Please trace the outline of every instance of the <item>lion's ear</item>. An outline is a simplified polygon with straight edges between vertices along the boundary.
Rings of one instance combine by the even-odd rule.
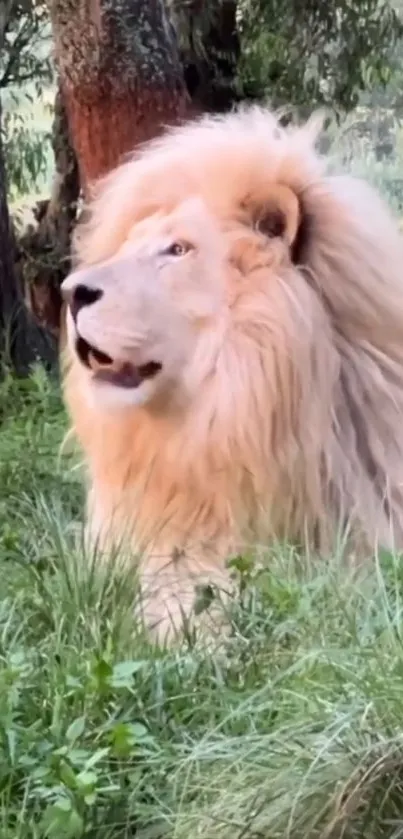
[[[301,210],[299,201],[296,194],[288,187],[284,185],[274,184],[269,197],[265,200],[264,205],[256,206],[252,208],[252,219],[254,227],[258,229],[261,233],[271,238],[283,238],[290,248],[292,247],[298,232],[301,219]]]

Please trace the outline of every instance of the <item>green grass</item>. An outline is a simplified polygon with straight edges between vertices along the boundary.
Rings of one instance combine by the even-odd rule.
[[[38,369],[29,381],[17,383],[8,377],[0,387],[0,569],[2,582],[0,600],[0,839],[87,837],[94,839],[198,839],[336,839],[396,839],[403,836],[403,567],[397,557],[378,557],[359,578],[345,572],[336,558],[320,564],[299,560],[290,548],[272,551],[267,569],[255,574],[246,559],[240,567],[239,599],[232,606],[233,634],[226,653],[204,653],[187,640],[176,651],[155,648],[134,626],[132,612],[135,584],[112,566],[101,568],[84,558],[76,528],[84,506],[80,477],[69,455],[58,456],[66,422],[57,387]]]

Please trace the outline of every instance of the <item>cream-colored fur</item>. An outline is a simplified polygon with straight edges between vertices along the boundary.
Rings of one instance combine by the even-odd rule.
[[[137,554],[144,584],[153,586],[145,619],[160,621],[160,633],[191,609],[194,593],[192,578],[227,584],[225,558],[251,544],[263,545],[280,537],[299,541],[322,552],[331,549],[340,526],[349,526],[350,543],[363,551],[403,544],[403,247],[397,224],[373,189],[352,177],[330,175],[314,148],[319,126],[313,121],[302,127],[282,129],[269,111],[254,106],[224,117],[195,120],[151,143],[102,182],[76,241],[77,269],[64,283],[67,297],[78,283],[103,290],[102,298],[79,311],[76,327],[68,316],[69,346],[64,390],[74,429],[84,452],[89,476],[89,532],[105,546],[127,535],[132,562]],[[130,391],[100,382],[78,360],[74,351],[76,329],[86,341],[111,357],[113,364],[161,362],[161,374]],[[173,241],[186,245],[175,256],[165,250]]]

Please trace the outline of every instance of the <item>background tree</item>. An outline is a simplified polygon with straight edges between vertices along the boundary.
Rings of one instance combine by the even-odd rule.
[[[4,135],[2,105],[0,97],[0,351],[12,364],[17,373],[25,373],[29,370],[31,363],[39,358],[49,360],[53,355],[52,342],[31,319],[24,304],[23,292],[15,262],[15,241],[8,208],[6,163],[16,179],[22,169],[16,148],[22,156],[24,149],[23,136],[25,127],[16,119],[13,135],[8,132],[9,143],[3,144]],[[5,88],[13,89],[28,81],[40,77],[41,60],[35,55],[35,42],[40,40],[43,22],[46,17],[45,10],[28,2],[14,3],[10,0],[5,0],[0,8],[0,91]],[[31,171],[34,178],[37,173],[35,166],[35,148],[31,143],[29,160],[32,164]],[[43,69],[43,76],[50,73],[50,65]],[[9,112],[8,123],[13,119]]]
[[[242,94],[239,86],[237,69],[241,54],[241,48],[237,22],[237,0],[166,0],[167,10],[176,34],[185,82],[192,101],[199,110],[221,112],[228,110],[233,104],[241,99]]]
[[[26,105],[32,102],[33,98],[39,99],[46,88],[52,84],[54,77],[50,51],[51,33],[47,3],[36,0],[2,0],[0,7],[0,23],[2,38],[0,53],[0,93],[6,106],[3,116],[5,162],[7,168],[10,184],[20,192],[28,192],[36,183],[43,173],[46,162],[43,151],[43,134],[33,125],[26,122]]]
[[[4,353],[6,346],[7,325],[11,326],[12,332],[15,314],[21,301],[17,290],[14,273],[13,252],[11,229],[7,200],[6,185],[6,177],[3,148],[1,136],[1,101],[0,104],[0,352]]]
[[[0,7],[0,19],[4,21],[4,48],[0,57],[0,85],[6,95],[4,146],[10,186],[19,192],[26,192],[49,171],[49,136],[27,127],[20,105],[22,89],[39,96],[44,86],[56,89],[52,143],[56,169],[50,198],[41,199],[34,208],[35,224],[18,235],[15,264],[25,289],[25,298],[39,319],[57,333],[60,313],[59,283],[69,268],[69,241],[76,220],[80,191],[115,165],[138,144],[184,116],[201,111],[225,111],[240,99],[268,99],[274,106],[289,105],[301,112],[323,104],[342,115],[362,100],[362,91],[379,94],[387,81],[398,88],[399,55],[403,42],[402,26],[397,5],[383,0],[338,0],[330,5],[318,0],[191,0],[51,0],[4,0]],[[57,73],[55,81],[51,59],[51,33]]]
[[[66,105],[72,141],[78,159],[82,188],[86,188],[89,183],[115,166],[139,143],[151,138],[167,124],[171,124],[184,117],[189,103],[173,30],[169,24],[163,0],[95,0],[89,3],[78,0],[52,0],[50,5],[57,67],[62,91]]]
[[[36,323],[45,325],[54,335],[58,332],[61,304],[59,290],[60,283],[69,268],[68,258],[70,238],[79,192],[79,183],[76,161],[71,148],[64,106],[58,90],[52,108],[54,118],[52,132],[41,130],[32,119],[27,121],[26,115],[35,101],[40,100],[45,92],[54,87],[55,77],[51,55],[51,27],[47,2],[35,0],[9,0],[3,47],[0,58],[0,84],[7,106],[4,124],[5,158],[10,184],[9,197],[30,193],[44,179],[49,163],[49,156],[53,151],[54,173],[50,198],[39,202],[34,209],[34,225],[25,226],[21,236],[18,209],[13,212],[15,238],[14,259],[14,274],[30,311],[34,314]]]
[[[390,80],[397,45],[403,34],[401,15],[403,8],[401,0],[392,3],[381,0],[338,0],[329,4],[318,0],[237,0],[165,0],[177,34],[186,79],[192,95],[202,104],[203,109],[223,110],[237,100],[268,98],[274,106],[290,105],[297,110],[305,110],[323,104],[335,113],[345,113],[357,104],[362,91],[377,88]]]
[[[274,105],[289,105],[304,111],[321,104],[338,114],[347,112],[357,105],[362,91],[385,85],[390,79],[395,47],[403,35],[402,23],[398,10],[387,0],[342,0],[326,3],[319,0],[247,0],[237,0],[237,23],[241,40],[241,53],[238,71],[241,86],[248,88],[258,97],[268,96]]]

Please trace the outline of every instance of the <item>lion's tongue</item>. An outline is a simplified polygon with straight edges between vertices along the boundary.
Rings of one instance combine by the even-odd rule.
[[[124,388],[136,388],[143,382],[143,377],[138,368],[128,363],[124,363],[118,368],[99,368],[96,374],[96,378],[101,381],[115,385]]]
[[[161,369],[161,364],[154,362],[149,362],[148,364],[137,367],[129,363],[123,363],[118,366],[98,367],[95,376],[100,381],[124,388],[136,388],[140,386],[144,380],[151,378]]]

